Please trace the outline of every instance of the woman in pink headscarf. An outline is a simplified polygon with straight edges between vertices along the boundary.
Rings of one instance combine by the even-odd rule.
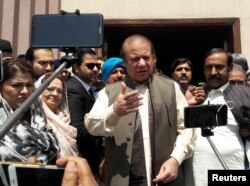
[[[77,156],[78,154],[76,143],[77,129],[69,125],[70,121],[70,113],[69,115],[67,96],[65,85],[62,79],[57,76],[43,92],[40,96],[47,120],[47,127],[52,129],[56,135],[58,139],[59,143],[60,151],[57,158],[68,156]],[[37,81],[38,85],[46,80],[51,74],[46,74]]]

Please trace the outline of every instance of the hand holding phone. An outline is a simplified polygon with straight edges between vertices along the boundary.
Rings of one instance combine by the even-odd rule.
[[[79,157],[75,157],[71,156],[73,157],[65,157],[57,160],[56,162],[57,166],[61,167],[65,167],[65,170],[62,183],[62,186],[73,186],[81,184],[79,185],[83,186],[96,186],[97,184],[86,159]]]
[[[29,165],[11,164],[13,165],[9,165],[8,169],[10,184],[12,186],[46,186],[61,186],[64,170],[63,168],[59,168],[55,166],[51,165]]]

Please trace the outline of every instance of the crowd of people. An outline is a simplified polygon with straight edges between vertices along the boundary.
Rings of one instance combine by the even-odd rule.
[[[6,135],[0,141],[0,157],[2,161],[51,164],[66,168],[62,182],[63,186],[87,185],[114,186],[151,186],[155,185],[164,186],[205,186],[208,182],[208,169],[224,169],[207,140],[202,135],[201,128],[185,128],[184,121],[184,110],[187,106],[217,104],[227,105],[227,125],[213,128],[214,135],[210,137],[217,147],[229,169],[237,169],[242,170],[249,169],[250,147],[250,75],[246,58],[241,54],[232,54],[223,48],[213,48],[204,55],[204,69],[205,83],[201,85],[192,85],[192,73],[195,67],[189,59],[180,57],[173,61],[169,66],[171,70],[171,77],[164,75],[157,67],[157,58],[154,46],[150,39],[141,35],[131,35],[124,40],[121,47],[120,56],[113,56],[107,59],[97,55],[96,50],[89,48],[80,48],[73,54],[76,58],[70,70],[65,67],[57,77],[55,77]],[[0,39],[0,49],[3,54],[3,78],[0,84],[0,125],[4,125],[6,119],[25,102],[52,74],[60,65],[60,60],[54,59],[53,50],[46,48],[29,48],[25,55],[13,56],[10,42]]]

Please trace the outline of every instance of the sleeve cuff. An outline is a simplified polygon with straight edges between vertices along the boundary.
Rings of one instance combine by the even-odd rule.
[[[120,119],[121,117],[122,116],[118,116],[114,111],[113,108],[113,104],[110,106],[109,106],[106,112],[106,123],[107,127],[112,127],[116,126],[116,125]]]

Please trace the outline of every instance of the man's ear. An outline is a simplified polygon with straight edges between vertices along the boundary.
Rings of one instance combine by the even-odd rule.
[[[77,64],[72,64],[72,71],[75,73],[79,72],[79,68],[81,67]]]
[[[153,55],[153,61],[156,65],[157,62],[157,58],[156,55]]]
[[[172,73],[171,71],[171,77],[173,80],[174,75],[173,71]]]
[[[232,72],[231,71],[233,68],[233,64],[231,63],[228,68],[228,72]]]

